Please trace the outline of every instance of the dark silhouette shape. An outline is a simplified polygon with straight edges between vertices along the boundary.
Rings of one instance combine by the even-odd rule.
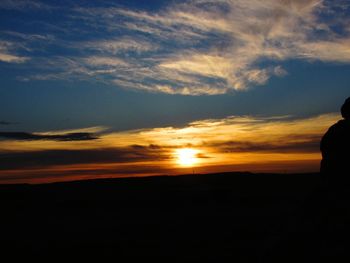
[[[314,194],[315,203],[309,202],[309,207],[316,205],[321,208],[317,210],[312,214],[319,219],[315,219],[314,222],[318,220],[323,238],[320,238],[326,246],[325,251],[330,255],[335,255],[350,258],[345,252],[349,246],[349,242],[348,237],[350,233],[350,228],[348,223],[350,219],[349,213],[350,193],[350,138],[350,96],[345,102],[341,108],[342,119],[332,126],[329,129],[322,138],[320,147],[322,153],[321,170],[321,174],[323,178],[323,185],[318,194]]]
[[[33,258],[63,258],[96,259],[96,261],[137,262],[143,261],[175,263],[181,262],[220,263],[233,262],[294,263],[298,262],[322,262],[318,254],[310,249],[310,245],[315,244],[314,239],[309,242],[307,254],[314,256],[308,261],[299,251],[285,243],[286,253],[282,254],[278,244],[289,238],[291,231],[284,225],[298,216],[296,212],[301,200],[311,192],[318,180],[317,174],[292,175],[237,173],[222,173],[218,174],[147,177],[92,180],[38,185],[0,185],[0,203],[1,207],[0,226],[6,226],[1,228],[0,243],[1,257],[9,255],[13,262],[23,254],[26,260]],[[278,260],[273,261],[269,258],[259,261],[268,246],[273,256],[277,255]],[[341,262],[330,258],[325,258],[325,262]],[[280,238],[273,239],[277,233]]]
[[[0,132],[0,138],[3,138],[11,140],[43,140],[64,141],[77,141],[94,140],[99,138],[94,135],[95,134],[82,132],[78,133],[59,134],[53,135],[47,135],[31,133],[23,132]]]
[[[335,124],[329,128],[329,129],[322,138],[320,147],[322,152],[321,171],[322,175],[328,180],[332,181],[340,179],[340,178],[345,179],[346,175],[350,174],[350,96],[341,108],[341,112],[343,119],[339,121]]]

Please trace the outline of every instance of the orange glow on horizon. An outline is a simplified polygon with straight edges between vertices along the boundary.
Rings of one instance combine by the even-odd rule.
[[[46,182],[113,177],[126,177],[185,174],[191,169],[195,167],[197,173],[203,173],[229,171],[274,172],[291,172],[318,171],[321,156],[317,146],[322,136],[328,128],[339,119],[339,114],[326,114],[303,119],[296,119],[285,117],[255,118],[251,117],[228,117],[223,119],[203,120],[190,123],[183,127],[167,127],[125,131],[100,134],[96,140],[78,141],[32,140],[0,140],[0,149],[11,161],[6,166],[0,167],[0,183],[21,182]],[[63,132],[51,131],[50,134],[60,134]],[[94,132],[98,133],[101,129],[94,128]]]

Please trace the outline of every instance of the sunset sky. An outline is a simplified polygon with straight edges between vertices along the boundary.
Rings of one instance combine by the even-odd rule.
[[[35,183],[97,178],[239,171],[291,173],[318,171],[320,162],[319,141],[329,126],[341,118],[339,108],[350,93],[350,2],[346,0],[175,0],[60,1],[0,0],[0,183]]]

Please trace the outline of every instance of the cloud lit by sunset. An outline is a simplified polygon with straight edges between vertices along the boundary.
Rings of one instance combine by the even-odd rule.
[[[280,172],[290,171],[299,172],[314,171],[318,169],[320,156],[319,149],[319,140],[329,125],[339,119],[338,115],[329,114],[311,118],[297,119],[287,116],[263,118],[241,117],[230,117],[223,119],[212,119],[193,122],[181,128],[170,127],[134,130],[119,132],[107,132],[101,128],[84,129],[83,131],[95,131],[94,135],[97,139],[77,140],[58,140],[45,137],[37,140],[12,138],[8,137],[0,142],[2,152],[0,161],[2,174],[1,180],[6,181],[16,180],[20,181],[27,180],[31,181],[70,180],[84,177],[91,178],[95,176],[104,177],[134,176],[161,174],[179,174],[187,172],[186,168],[196,167],[197,172],[214,171],[247,170],[253,171]],[[37,134],[37,136],[60,133],[51,133]]]
[[[193,166],[198,173],[227,171],[278,172],[318,172],[320,159],[319,142],[328,127],[340,119],[339,108],[344,99],[349,96],[350,52],[349,2],[345,1],[313,0],[219,0],[151,1],[108,1],[89,3],[82,1],[66,2],[29,0],[5,1],[0,3],[0,138],[0,183],[61,181],[90,178],[141,176],[165,174],[173,175],[191,172]]]

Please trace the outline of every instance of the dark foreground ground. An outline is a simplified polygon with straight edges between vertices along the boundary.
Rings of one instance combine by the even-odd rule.
[[[340,258],[350,252],[346,225],[349,224],[348,203],[343,199],[341,208],[333,208],[334,201],[329,202],[318,174],[278,175],[239,173],[227,173],[221,174],[99,180],[49,184],[45,185],[0,185],[0,224],[0,257],[47,259],[49,263],[56,260],[75,260],[94,259],[98,262],[280,262],[341,262]],[[336,195],[336,200],[343,198]]]

